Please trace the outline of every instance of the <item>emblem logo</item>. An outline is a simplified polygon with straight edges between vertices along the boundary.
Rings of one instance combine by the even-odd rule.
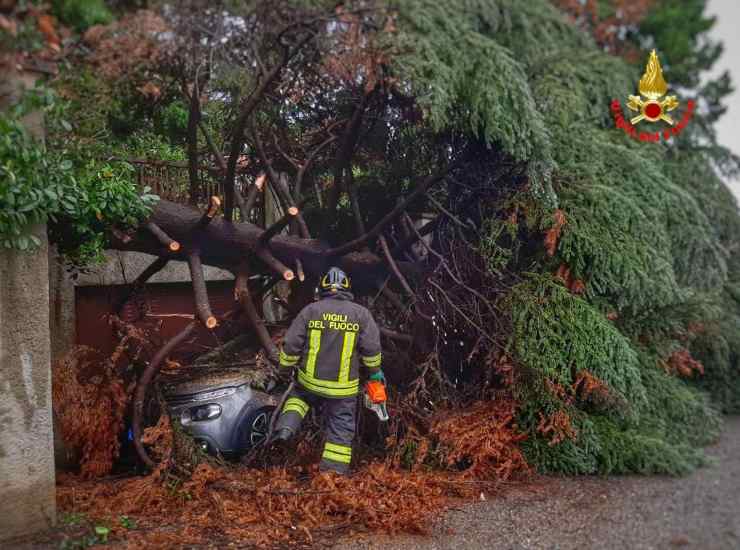
[[[664,100],[659,99],[666,95],[668,89],[656,51],[653,49],[646,67],[646,71],[639,82],[639,95],[630,95],[627,105],[630,110],[639,112],[640,114],[632,118],[630,122],[634,125],[643,120],[651,122],[662,120],[672,126],[676,123],[667,113],[677,108],[679,104],[676,96],[666,96]],[[647,99],[643,101],[642,96]]]
[[[622,129],[632,137],[641,141],[660,141],[661,137],[666,141],[673,135],[678,135],[688,123],[693,113],[695,104],[693,100],[687,101],[685,111],[680,121],[676,122],[669,113],[681,106],[678,98],[674,95],[666,95],[669,90],[656,52],[653,48],[646,66],[645,72],[639,82],[638,89],[640,95],[629,95],[626,105],[630,111],[638,113],[628,121],[624,118],[621,103],[616,99],[612,101],[611,109],[617,127]],[[636,125],[644,121],[652,125],[661,121],[671,127],[656,131],[647,132],[643,131],[638,132]]]

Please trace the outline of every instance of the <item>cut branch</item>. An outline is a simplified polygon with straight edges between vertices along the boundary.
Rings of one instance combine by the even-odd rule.
[[[146,225],[146,227],[150,233],[154,235],[160,243],[172,252],[176,252],[180,250],[181,246],[180,243],[174,240],[167,235],[159,226],[154,223],[150,221]]]
[[[193,253],[188,256],[188,263],[194,291],[196,313],[203,324],[209,329],[213,329],[217,324],[217,319],[212,314],[208,298],[203,269],[199,254]]]
[[[287,281],[293,280],[295,277],[294,272],[272,254],[268,248],[264,247],[258,247],[256,251],[257,256],[274,272]]]
[[[286,181],[284,181],[280,174],[274,169],[272,161],[267,155],[261,138],[255,127],[252,124],[251,130],[257,151],[265,167],[270,183],[280,199],[281,205],[285,209],[295,206],[295,201],[291,195]],[[310,233],[304,219],[300,214],[296,219],[301,237],[304,238],[310,238]]]
[[[266,247],[271,239],[289,224],[299,213],[299,209],[292,205],[281,218],[264,231],[258,240],[258,247]]]
[[[296,259],[296,271],[299,281],[301,282],[305,281],[305,274],[304,270],[303,265],[300,259]]]

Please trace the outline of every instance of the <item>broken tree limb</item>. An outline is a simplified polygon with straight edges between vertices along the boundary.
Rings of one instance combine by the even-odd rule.
[[[271,238],[273,237],[285,228],[299,213],[299,208],[292,206],[287,209],[285,214],[262,233],[258,240],[258,247],[263,247],[267,246]]]
[[[162,199],[154,207],[149,220],[155,223],[169,235],[180,242],[189,242],[197,235],[198,251],[203,264],[235,272],[242,261],[255,259],[258,239],[264,230],[251,222],[230,223],[219,217],[214,218],[206,227],[198,232],[197,227],[202,213],[187,206]],[[300,239],[293,236],[279,234],[271,239],[267,257],[264,253],[260,259],[270,266],[270,271],[283,278],[282,268],[288,265],[295,266],[295,259],[300,259],[307,276],[318,277],[328,269],[329,262],[325,254],[329,247],[317,239]],[[374,285],[376,280],[383,280],[388,274],[388,268],[383,259],[368,251],[348,254],[340,258],[331,258],[332,264],[342,268],[358,284],[365,286]],[[111,235],[111,249],[130,250],[162,256],[162,244],[148,231],[142,228],[133,234],[130,241],[124,242]],[[397,261],[399,268],[408,277],[421,275],[423,266],[407,262]],[[279,260],[282,269],[275,269],[276,263],[270,258]],[[186,260],[186,255],[182,256],[171,260]]]
[[[267,330],[263,320],[260,316],[255,305],[248,288],[248,278],[249,274],[246,265],[242,265],[235,282],[235,296],[242,308],[250,324],[255,332],[268,360],[276,366],[278,363],[278,351]]]
[[[150,221],[146,224],[146,228],[157,238],[162,245],[172,252],[176,252],[180,250],[181,246],[179,242],[176,241],[171,238],[156,224]]]
[[[305,273],[303,267],[303,265],[300,259],[296,259],[296,271],[299,281],[301,282],[305,281]]]
[[[360,249],[371,240],[379,236],[384,229],[402,215],[408,206],[421,195],[427,191],[430,187],[445,178],[447,171],[429,176],[411,193],[390,212],[385,216],[371,229],[363,235],[355,239],[337,247],[329,249],[325,254],[327,256],[340,256]]]
[[[386,283],[380,290],[381,294],[387,299],[401,312],[408,311],[409,307],[403,303],[403,302],[397,294],[389,288]]]
[[[294,220],[291,220],[291,233],[300,235],[301,238],[310,238],[310,232],[301,212],[299,211]],[[287,174],[282,173],[278,182],[278,194],[283,196],[283,200],[290,205],[289,208],[297,204],[290,192]],[[301,203],[301,210],[302,208],[304,203]]]
[[[300,167],[296,175],[295,180],[294,189],[296,200],[300,201],[302,194],[302,186],[305,176],[305,175],[310,168],[317,154],[321,152],[326,147],[337,140],[337,136],[331,134],[331,136],[318,145],[308,156],[305,161]]]
[[[415,293],[411,288],[408,282],[399,269],[393,257],[392,256],[385,237],[386,236],[380,235],[378,239],[386,261],[391,269],[396,278],[399,282],[401,286],[408,295],[413,297]]]
[[[256,251],[257,256],[275,273],[285,280],[289,281],[293,280],[295,276],[294,272],[272,254],[272,253],[267,247],[258,247]]]
[[[290,193],[287,182],[287,178],[280,174],[274,169],[272,161],[267,155],[263,142],[256,128],[252,124],[251,131],[257,151],[265,167],[270,184],[275,191],[283,208],[286,209],[295,206],[295,202]],[[306,222],[299,213],[296,220],[299,233],[302,238],[310,238],[310,234]]]
[[[359,200],[357,194],[357,190],[354,183],[354,178],[351,169],[348,171],[347,184],[347,189],[351,207],[355,221],[358,236],[362,235],[366,233],[366,229],[359,205]]]
[[[212,314],[208,298],[203,269],[199,254],[195,253],[188,254],[188,261],[195,299],[195,307],[199,320],[209,329],[213,329],[217,324],[217,318]]]
[[[155,468],[156,464],[149,456],[141,440],[142,434],[143,411],[148,388],[158,373],[163,363],[172,351],[190,337],[197,326],[197,322],[191,322],[181,331],[164,345],[155,355],[138,380],[133,403],[133,408],[132,427],[134,444],[137,454],[146,465],[151,469]]]

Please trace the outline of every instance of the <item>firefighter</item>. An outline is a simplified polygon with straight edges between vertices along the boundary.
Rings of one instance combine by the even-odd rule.
[[[385,381],[381,366],[381,348],[378,328],[370,312],[364,307],[354,302],[349,278],[340,268],[332,267],[321,279],[319,287],[319,300],[305,307],[293,321],[285,336],[280,355],[281,370],[298,368],[295,387],[286,400],[276,424],[274,439],[285,442],[296,434],[303,419],[311,407],[319,406],[325,416],[326,439],[319,468],[345,474],[349,471],[356,424],[357,395],[360,387],[360,364],[366,368],[371,380]]]

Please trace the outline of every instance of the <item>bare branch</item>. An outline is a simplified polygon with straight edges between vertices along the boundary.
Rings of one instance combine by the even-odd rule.
[[[318,145],[308,156],[305,161],[300,167],[296,175],[294,188],[295,190],[296,199],[300,201],[302,193],[302,186],[305,175],[310,168],[314,160],[319,153],[337,139],[337,136],[331,134],[331,136]]]
[[[263,191],[264,182],[266,178],[265,174],[260,174],[248,191],[242,214],[244,221],[247,221],[250,214],[257,200],[259,193]]]
[[[140,378],[137,384],[133,404],[133,411],[132,426],[134,445],[139,456],[144,463],[150,468],[155,468],[156,464],[148,455],[141,440],[142,434],[143,412],[147,391],[151,383],[158,373],[164,361],[172,351],[191,336],[197,326],[197,322],[191,322],[181,331],[164,345],[155,355],[150,363],[145,369]]]
[[[278,364],[278,353],[276,347],[269,334],[262,319],[259,315],[248,288],[248,279],[249,273],[246,264],[242,264],[238,273],[235,284],[235,297],[240,304],[250,324],[255,331],[259,341],[265,352],[267,359],[274,364]]]
[[[259,237],[257,247],[263,247],[267,246],[271,238],[273,237],[288,225],[299,213],[299,208],[292,206],[287,209],[285,214],[262,233]]]
[[[295,202],[290,194],[287,184],[274,168],[271,159],[267,157],[265,148],[261,138],[255,127],[252,124],[251,131],[259,155],[266,169],[269,180],[273,188],[276,192],[284,209],[295,206]],[[301,237],[304,238],[310,238],[310,234],[304,219],[300,213],[296,219]]]
[[[422,227],[421,230],[417,230],[411,223],[411,227],[414,232],[402,241],[393,249],[392,254],[395,256],[404,251],[424,236],[434,231],[441,220],[441,216],[429,222]]]
[[[231,137],[231,144],[226,173],[223,182],[225,197],[224,217],[228,221],[233,220],[234,193],[236,165],[244,142],[244,130],[253,112],[263,97],[267,89],[277,78],[293,56],[312,38],[313,34],[307,33],[292,50],[285,48],[283,57],[259,82],[257,86],[246,100],[234,125]]]
[[[355,221],[358,236],[364,235],[366,233],[366,229],[359,206],[359,202],[356,189],[354,183],[354,176],[349,169],[347,188],[351,207]]]
[[[159,241],[165,247],[172,252],[178,252],[181,247],[180,243],[174,240],[167,235],[159,226],[152,222],[147,222],[146,225],[147,230],[155,236]]]
[[[361,248],[372,239],[378,237],[384,229],[398,218],[414,200],[427,191],[431,186],[445,178],[446,172],[429,176],[411,193],[390,212],[385,216],[370,230],[360,237],[325,252],[325,256],[341,256]]]
[[[305,281],[305,274],[301,260],[297,258],[295,262],[296,264],[296,270],[299,281],[301,282]]]
[[[392,256],[389,249],[386,238],[381,234],[378,239],[386,261],[402,287],[409,296],[414,296],[414,292],[411,288],[408,282],[399,269],[398,266]]]
[[[268,248],[264,247],[257,247],[255,252],[257,255],[271,270],[282,278],[288,281],[293,280],[295,276],[294,272],[272,254]]]
[[[475,226],[470,223],[467,223],[462,221],[447,209],[438,201],[432,196],[428,195],[428,199],[439,209],[448,217],[461,227],[476,230]]]
[[[203,324],[209,329],[213,329],[217,324],[217,320],[212,314],[208,298],[203,269],[199,254],[193,253],[188,255],[188,263],[194,291],[196,313]]]
[[[343,181],[344,173],[349,165],[357,143],[365,109],[371,94],[363,94],[362,98],[356,107],[349,122],[346,126],[342,136],[341,144],[338,151],[333,172],[333,186],[330,188],[327,200],[326,211],[322,231],[322,235],[325,233],[334,216],[343,187]]]
[[[191,205],[197,204],[200,187],[200,183],[198,175],[198,168],[199,162],[197,132],[201,116],[200,107],[200,94],[198,84],[198,73],[196,70],[196,77],[193,86],[192,94],[190,96],[190,105],[187,132],[187,143],[189,186],[189,201]],[[187,92],[185,83],[183,83],[184,92],[187,97]]]

